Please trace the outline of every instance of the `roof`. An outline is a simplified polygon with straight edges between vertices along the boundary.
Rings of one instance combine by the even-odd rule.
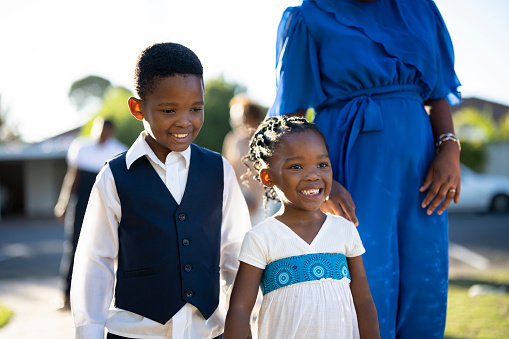
[[[78,135],[82,127],[79,127],[42,141],[33,144],[19,143],[11,143],[0,145],[0,161],[31,160],[54,159],[63,159],[67,156],[67,151],[71,143]]]
[[[479,110],[485,113],[491,113],[494,121],[499,122],[509,111],[509,106],[473,97],[471,98],[464,98],[460,104],[450,107],[453,113],[457,111],[461,110],[465,108],[474,108]]]

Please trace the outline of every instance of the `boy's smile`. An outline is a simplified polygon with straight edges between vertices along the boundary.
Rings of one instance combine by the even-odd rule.
[[[285,136],[271,158],[267,169],[263,170],[267,173],[284,205],[286,212],[290,209],[297,210],[315,211],[319,209],[321,205],[330,192],[332,183],[332,172],[327,149],[322,137],[313,131],[295,133]]]
[[[204,118],[204,98],[203,83],[199,76],[175,74],[155,81],[154,90],[147,94],[144,100],[129,98],[129,106],[132,113],[138,120],[142,120],[146,133],[146,140],[158,158],[164,163],[169,152],[173,151],[181,152],[188,148],[199,132],[203,124]]]

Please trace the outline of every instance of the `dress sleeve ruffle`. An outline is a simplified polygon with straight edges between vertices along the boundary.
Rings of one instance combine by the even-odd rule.
[[[437,99],[446,98],[451,106],[461,103],[461,95],[459,89],[461,85],[457,76],[454,70],[454,54],[452,41],[444,21],[435,3],[431,2],[432,8],[435,14],[436,30],[436,41],[435,46],[436,74],[437,76],[435,84],[429,96],[429,99]]]
[[[274,103],[269,110],[268,116],[276,116],[294,113],[299,110],[304,110],[310,107],[315,107],[327,98],[326,97],[321,87],[320,75],[318,64],[317,48],[304,22],[300,7],[290,7],[284,12],[278,28],[277,36],[276,65],[276,79],[277,91]]]
[[[398,0],[378,1],[367,3],[358,3],[354,1],[318,0],[304,0],[302,7],[313,3],[324,12],[334,15],[339,24],[361,31],[375,43],[383,46],[388,54],[417,69],[424,86],[423,91],[425,99],[437,99],[446,97],[452,105],[459,103],[460,99],[458,88],[460,84],[454,71],[454,56],[452,42],[444,22],[434,2],[430,0]]]

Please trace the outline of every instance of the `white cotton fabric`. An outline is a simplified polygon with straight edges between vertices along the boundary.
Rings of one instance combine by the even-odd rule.
[[[260,311],[258,323],[259,338],[335,338],[350,339],[359,338],[357,318],[350,289],[350,281],[347,277],[339,280],[329,278],[299,283],[283,287],[264,295]],[[241,248],[239,260],[261,269],[271,262],[287,257],[318,253],[341,253],[348,257],[354,257],[362,255],[365,251],[356,228],[351,222],[343,218],[328,214],[325,222],[313,241],[309,244],[302,239],[288,227],[274,218],[269,218],[257,225],[247,233]]]

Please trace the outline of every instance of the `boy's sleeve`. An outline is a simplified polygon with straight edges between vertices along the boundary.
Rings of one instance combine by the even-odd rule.
[[[224,179],[223,202],[223,217],[221,231],[221,275],[226,282],[226,286],[231,285],[235,277],[239,264],[237,260],[242,242],[246,232],[251,229],[251,225],[249,211],[232,166],[223,157]]]
[[[105,166],[99,174],[92,190],[84,219],[76,252],[71,287],[71,304],[75,329],[75,338],[98,339],[104,339],[104,330],[109,308],[112,299],[115,278],[114,273],[114,268],[118,252],[118,221],[121,213],[119,200],[116,191],[114,180],[109,166]]]

